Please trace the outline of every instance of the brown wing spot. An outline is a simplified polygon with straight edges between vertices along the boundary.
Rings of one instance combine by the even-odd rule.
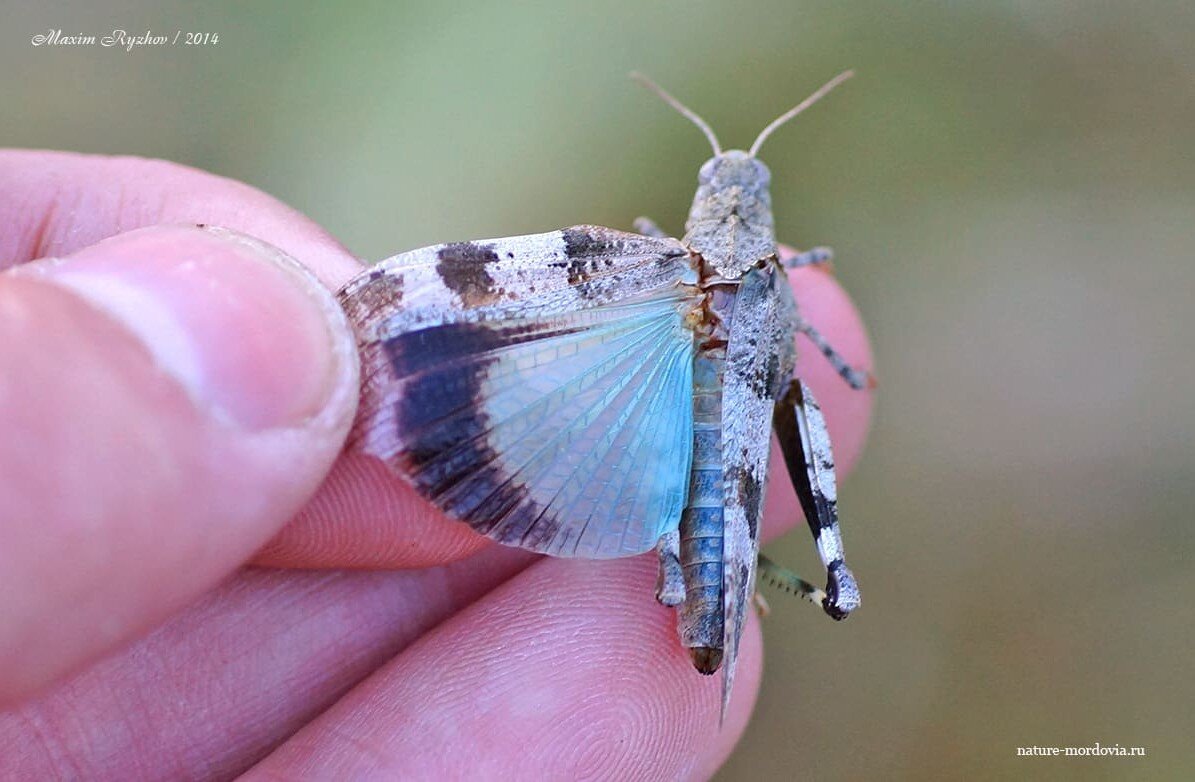
[[[610,268],[613,264],[613,256],[626,250],[621,245],[598,232],[579,228],[571,228],[561,231],[565,247],[565,257],[569,260],[566,268],[569,284],[578,289],[579,294],[585,298],[590,298],[596,293],[593,284],[594,277],[599,275],[603,267]]]
[[[590,262],[583,259],[575,259],[570,261],[567,267],[568,279],[569,284],[573,286],[578,286],[588,282],[591,278]]]
[[[491,304],[500,299],[494,281],[487,271],[487,264],[498,262],[498,257],[492,246],[466,242],[443,245],[437,253],[438,261],[435,269],[446,286],[460,297],[462,304],[467,308],[475,308]]]
[[[569,258],[586,258],[605,255],[609,254],[612,249],[612,244],[609,240],[600,238],[590,231],[579,228],[569,228],[562,231],[562,236],[565,247],[565,255]]]

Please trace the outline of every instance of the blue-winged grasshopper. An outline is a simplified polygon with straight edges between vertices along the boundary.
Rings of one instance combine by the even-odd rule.
[[[770,577],[818,602],[838,620],[859,606],[859,591],[844,558],[837,518],[834,467],[823,417],[807,386],[794,376],[794,333],[806,333],[853,388],[868,387],[870,377],[852,367],[800,315],[784,269],[828,261],[830,252],[820,247],[781,263],[777,254],[767,168],[756,156],[762,142],[775,130],[850,75],[840,75],[764,129],[748,151],[723,150],[708,124],[654,84],[638,77],[706,133],[715,155],[702,166],[683,239],[671,238],[646,219],[636,223],[639,234],[582,225],[535,235],[437,245],[396,255],[359,274],[338,294],[356,329],[363,361],[362,400],[349,446],[379,457],[445,513],[501,543],[560,557],[618,558],[657,548],[660,564],[657,599],[677,608],[680,638],[701,674],[724,670],[723,713],[728,702],[747,604],[754,592],[771,432],[775,430],[829,579],[824,592],[765,563]]]

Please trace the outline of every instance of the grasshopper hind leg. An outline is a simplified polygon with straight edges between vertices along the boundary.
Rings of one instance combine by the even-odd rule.
[[[853,574],[845,562],[842,538],[838,520],[835,471],[830,442],[821,410],[808,387],[802,381],[794,380],[775,408],[774,423],[790,477],[816,544],[819,556],[827,571],[827,585],[820,603],[827,614],[837,620],[843,619],[860,606],[860,592]],[[813,597],[808,590],[798,578],[794,588],[808,598]]]
[[[761,553],[757,562],[757,575],[758,583],[766,584],[802,598],[820,607],[824,605],[827,595],[825,591],[802,578],[794,572],[779,565]]]

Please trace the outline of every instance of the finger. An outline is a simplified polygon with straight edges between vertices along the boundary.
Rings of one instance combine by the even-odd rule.
[[[752,620],[744,637],[734,698],[726,725],[719,731],[720,680],[697,674],[676,639],[674,613],[649,599],[655,574],[653,557],[603,562],[543,560],[433,630],[297,734],[252,771],[247,778],[311,778],[682,779],[707,777],[724,759],[745,726],[758,684],[761,648],[757,624]]]
[[[137,228],[164,223],[205,223],[227,227],[263,239],[301,262],[334,291],[360,268],[358,263],[329,234],[301,214],[264,193],[239,182],[166,161],[131,157],[117,157],[39,150],[0,150],[0,269],[40,257],[62,257],[111,236]]]
[[[359,567],[423,567],[461,558],[489,545],[487,540],[463,523],[453,521],[417,494],[376,459],[361,453],[342,458],[313,502],[260,554],[261,563],[284,567],[342,566]],[[863,448],[871,412],[873,392],[851,390],[803,335],[798,338],[798,374],[811,385],[825,413],[841,478],[851,470]],[[871,351],[862,319],[844,289],[825,271],[805,267],[789,274],[803,315],[852,361],[865,368],[871,368]],[[787,531],[803,519],[783,458],[774,446],[765,515],[765,537],[771,539]]]
[[[228,231],[175,226],[144,229],[105,240],[60,261],[38,261],[0,276],[0,490],[0,702],[27,692],[142,630],[218,581],[267,540],[312,494],[340,448],[355,408],[357,377],[354,343],[341,311],[325,287],[277,249]]]
[[[507,556],[464,561],[440,568],[410,572],[278,571],[245,569],[140,641],[0,715],[0,779],[228,779],[245,770],[428,629],[524,567],[530,557],[510,550]]]

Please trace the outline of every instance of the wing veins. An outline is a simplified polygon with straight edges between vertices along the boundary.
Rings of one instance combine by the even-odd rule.
[[[503,454],[495,453],[484,463],[472,463],[453,483],[447,490],[433,494],[432,499],[453,499],[457,494],[456,490],[462,486],[479,465],[492,463],[496,459],[500,459]],[[607,375],[613,374],[613,369],[626,362],[629,353],[650,335],[645,335],[620,350],[603,363],[613,362],[611,369],[601,374]],[[507,445],[506,450],[510,451],[513,446],[521,443],[536,433],[535,427],[529,427],[518,439]],[[566,388],[579,378],[594,371],[593,366],[578,374],[574,375],[568,383],[562,384],[561,388]],[[530,456],[511,476],[512,478],[523,470],[532,459],[542,451],[542,447]],[[573,417],[549,442],[553,442],[562,433],[569,430],[577,417]],[[544,398],[539,396],[533,405],[528,405],[521,409],[520,414],[535,405],[541,404]],[[497,490],[488,495],[479,503],[472,508],[470,512],[489,499]],[[507,420],[516,416],[507,416]]]
[[[434,465],[440,465],[464,454],[480,439],[486,438],[501,426],[523,416],[534,407],[545,404],[550,397],[570,386],[591,373],[606,374],[599,369],[604,365],[621,361],[623,356],[638,347],[651,336],[650,323],[623,334],[629,341],[600,364],[588,366],[562,383],[549,394],[536,397],[526,404],[495,420],[484,430],[456,444],[450,449],[438,454],[413,473],[418,474],[429,471]],[[411,434],[424,433],[448,425],[473,407],[465,405],[438,419],[411,430]],[[434,500],[447,495],[450,488],[467,476],[467,472],[431,496]],[[474,468],[489,463],[501,455],[497,454],[485,462],[475,462],[470,466]],[[530,429],[510,445],[519,443],[535,432]],[[516,390],[512,388],[502,395],[508,395]]]
[[[669,350],[670,346],[667,340],[661,340],[639,366],[647,365],[650,359],[651,368],[649,377],[639,384],[633,394],[632,405],[624,406],[624,411],[619,420],[610,426],[617,429],[610,441],[611,446],[617,441],[618,437],[624,430],[626,424],[640,403],[648,393],[655,378],[659,376],[661,362],[655,360],[658,354]],[[573,549],[574,554],[595,516],[592,510],[585,520],[577,534],[577,539]],[[599,503],[608,493],[613,484],[608,484],[596,500],[594,504],[601,508]],[[579,462],[570,474],[570,479],[583,465]],[[622,474],[623,483],[619,484],[620,489],[626,485],[627,471]],[[624,540],[629,525],[624,525],[623,530]],[[649,438],[641,438],[640,443],[645,442]],[[643,485],[641,473],[639,486]]]
[[[578,425],[590,414],[608,408],[611,396],[616,397],[632,382],[635,373],[645,365],[649,356],[641,354],[637,356],[625,357],[620,360],[617,366],[630,365],[634,367],[632,371],[623,370],[616,373],[612,370],[606,375],[626,378],[621,387],[614,391],[608,390],[592,402],[579,414],[574,416],[557,432],[530,455],[524,461],[516,470],[512,471],[506,483],[512,483],[524,473],[531,464],[545,454],[550,447],[555,450],[558,442],[566,435],[575,431]],[[492,530],[501,526],[514,508],[508,509],[488,528]],[[542,519],[544,510],[529,525],[521,537],[520,542],[525,540],[532,527]],[[547,464],[537,468],[536,477],[551,465]],[[523,480],[524,485],[532,485],[534,480]],[[483,504],[496,492],[493,492],[482,501]],[[569,477],[575,474],[576,467],[569,473]],[[561,484],[567,485],[567,480]]]

